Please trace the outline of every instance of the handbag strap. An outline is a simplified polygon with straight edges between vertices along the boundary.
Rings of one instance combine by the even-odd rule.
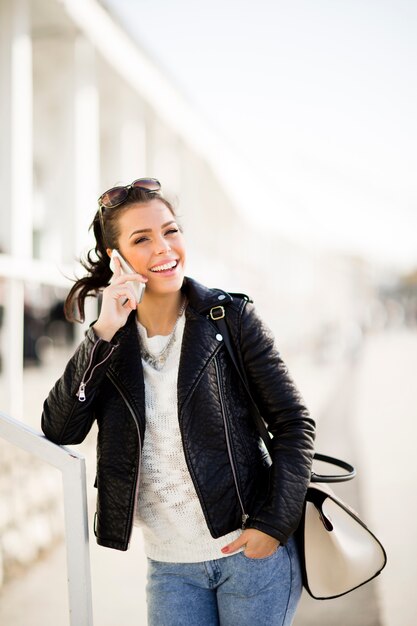
[[[210,316],[217,326],[223,337],[224,343],[237,372],[242,382],[254,409],[254,421],[260,435],[268,451],[271,456],[272,450],[272,444],[271,437],[254,399],[250,391],[245,371],[240,368],[231,339],[225,315],[225,307],[217,306],[210,309]],[[311,476],[311,482],[324,483],[346,482],[354,478],[356,474],[356,469],[350,463],[331,456],[315,453],[314,458],[315,460],[331,464],[347,471],[343,474],[332,474],[326,475],[318,474],[312,471]]]
[[[311,477],[311,482],[320,483],[326,483],[345,482],[354,478],[356,474],[356,470],[354,466],[347,462],[331,456],[315,453],[314,458],[315,460],[331,464],[345,470],[347,472],[343,474],[323,475],[312,472]]]

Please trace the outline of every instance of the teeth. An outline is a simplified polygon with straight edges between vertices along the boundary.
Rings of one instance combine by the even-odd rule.
[[[156,272],[167,270],[172,268],[176,266],[177,262],[178,261],[172,261],[172,262],[152,268],[151,271]]]

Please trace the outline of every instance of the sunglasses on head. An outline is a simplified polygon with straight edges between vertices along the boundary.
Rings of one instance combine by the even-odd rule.
[[[129,193],[132,188],[138,188],[148,192],[158,192],[161,188],[161,184],[157,179],[151,178],[141,178],[134,181],[129,185],[123,186],[116,186],[103,193],[98,200],[99,208],[113,208],[123,203],[128,197]]]
[[[117,186],[112,188],[105,192],[99,197],[98,202],[99,207],[98,210],[100,226],[104,242],[105,242],[107,246],[103,216],[103,209],[110,209],[118,206],[124,202],[128,198],[130,190],[133,188],[141,189],[147,192],[158,192],[161,188],[161,184],[157,179],[151,178],[141,178],[134,181],[129,185],[123,186]]]

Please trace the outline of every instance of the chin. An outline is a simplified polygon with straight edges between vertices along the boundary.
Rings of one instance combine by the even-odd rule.
[[[154,283],[153,285],[149,285],[149,290],[155,293],[162,294],[174,293],[180,290],[183,284],[184,279],[184,275],[173,277],[171,279],[164,279],[164,281],[159,281]]]

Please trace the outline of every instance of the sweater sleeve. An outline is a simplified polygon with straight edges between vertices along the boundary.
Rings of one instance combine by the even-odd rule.
[[[310,480],[315,432],[315,425],[276,347],[272,333],[257,314],[252,303],[247,303],[242,314],[240,332],[241,356],[252,395],[272,437],[272,465],[270,471],[270,487],[267,501],[248,521],[247,526],[260,530],[277,538],[281,543],[285,544],[298,525],[302,512],[305,495]]]
[[[113,352],[118,348],[118,344],[105,341],[97,337],[91,327],[85,338],[69,361],[63,374],[54,385],[44,403],[41,421],[41,428],[47,438],[60,445],[73,444],[79,444],[85,439],[94,421],[94,401],[97,389],[104,377]]]

